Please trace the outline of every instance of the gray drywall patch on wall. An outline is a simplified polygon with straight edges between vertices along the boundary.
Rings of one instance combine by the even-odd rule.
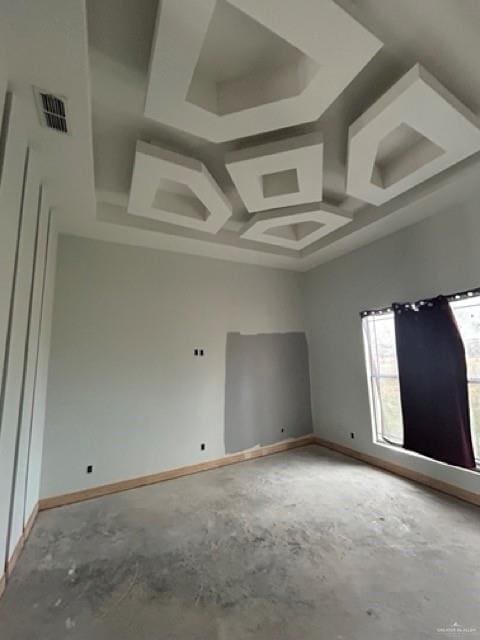
[[[274,443],[289,437],[296,437],[307,434],[313,431],[311,408],[308,350],[305,333],[297,333],[246,335],[238,333],[228,333],[226,351],[225,433],[225,447],[227,453],[232,453],[253,447],[258,444],[263,445]]]

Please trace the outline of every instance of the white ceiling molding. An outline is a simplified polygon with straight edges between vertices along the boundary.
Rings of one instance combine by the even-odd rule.
[[[342,226],[352,221],[352,216],[336,207],[320,202],[259,213],[254,216],[241,235],[242,238],[275,245],[291,249],[300,250]]]
[[[376,205],[384,203],[441,172],[480,150],[480,120],[420,65],[416,65],[349,127],[347,187],[347,194]]]
[[[145,108],[145,116],[214,142],[226,141],[316,120],[339,95],[380,49],[382,43],[332,0],[297,0],[291,3],[271,0],[163,0],[159,6],[156,32],[153,43]]]
[[[226,155],[226,165],[238,192],[249,212],[253,212],[282,207],[321,201],[323,197],[323,138],[320,132],[302,135],[267,144],[247,148]]]
[[[138,140],[136,151],[128,209],[129,213],[146,217],[172,224],[212,233],[217,233],[231,216],[232,208],[228,200],[204,165],[199,161]]]

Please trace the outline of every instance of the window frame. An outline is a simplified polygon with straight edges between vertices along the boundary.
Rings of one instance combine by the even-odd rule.
[[[381,394],[379,383],[381,379],[399,379],[398,370],[396,375],[392,374],[380,373],[378,365],[377,345],[372,342],[374,323],[383,320],[394,320],[394,315],[392,309],[388,308],[384,310],[375,311],[362,316],[362,330],[367,378],[373,443],[395,447],[403,450],[403,440],[397,441],[384,434],[383,413]],[[454,312],[456,307],[461,308],[466,308],[470,306],[480,307],[480,296],[449,300],[450,304]],[[476,434],[471,423],[471,434],[474,448],[476,471],[480,471],[480,448],[476,444]],[[467,385],[480,384],[480,376],[470,376],[467,369]]]

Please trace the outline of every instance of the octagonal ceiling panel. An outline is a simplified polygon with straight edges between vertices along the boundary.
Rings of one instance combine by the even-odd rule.
[[[203,164],[196,160],[138,140],[136,151],[128,208],[129,213],[155,219],[159,221],[212,233],[216,233],[221,229],[232,214],[231,205],[211,175]]]
[[[153,41],[145,113],[147,117],[215,142],[230,140],[316,120],[381,48],[382,43],[332,0],[297,0],[293,2],[269,0],[162,0],[158,10],[156,34]]]
[[[227,154],[226,165],[238,192],[249,212],[255,212],[275,208],[320,201],[323,196],[323,139],[321,133],[315,133],[290,138],[276,142],[252,147]]]
[[[412,188],[480,150],[480,120],[420,65],[416,65],[349,127],[349,139],[347,189],[348,194],[373,204],[380,205]]]
[[[285,208],[280,210],[269,211],[256,214],[241,234],[242,238],[261,242],[295,250],[300,250],[348,223],[352,221],[352,216],[336,207],[320,202]]]

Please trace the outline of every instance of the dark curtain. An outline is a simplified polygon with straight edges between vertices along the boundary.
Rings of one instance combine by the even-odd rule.
[[[415,304],[393,304],[404,433],[404,448],[450,464],[467,468],[476,468],[471,438],[465,350],[454,316],[447,299],[443,295]]]

